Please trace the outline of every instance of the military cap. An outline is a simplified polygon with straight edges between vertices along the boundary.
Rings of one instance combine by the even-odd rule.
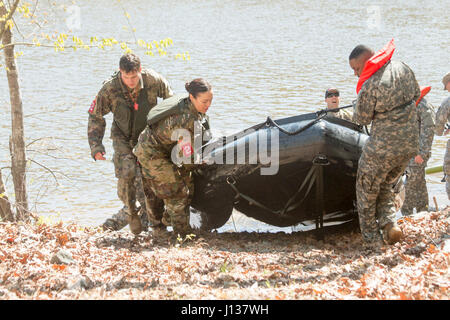
[[[325,93],[325,98],[327,98],[329,94],[333,93],[337,93],[339,97],[339,90],[336,88],[330,87],[332,88],[328,88]]]

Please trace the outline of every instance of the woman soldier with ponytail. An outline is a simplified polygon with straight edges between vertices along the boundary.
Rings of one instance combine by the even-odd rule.
[[[147,120],[147,127],[140,135],[134,152],[142,168],[142,178],[146,195],[151,193],[150,188],[158,199],[146,199],[149,210],[147,210],[153,228],[164,228],[172,225],[175,234],[185,235],[191,232],[189,221],[189,206],[193,193],[193,178],[191,172],[196,162],[194,148],[203,144],[202,138],[209,127],[208,120],[205,114],[210,106],[213,98],[213,92],[210,84],[202,78],[193,80],[185,84],[187,94],[174,96],[161,102],[149,112]]]

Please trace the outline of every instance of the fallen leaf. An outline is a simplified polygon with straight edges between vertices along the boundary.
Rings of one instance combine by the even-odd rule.
[[[437,250],[435,245],[434,244],[430,244],[429,249],[428,247],[427,252],[432,253],[436,253]]]
[[[53,264],[52,267],[54,269],[60,271],[62,271],[66,269],[66,265],[60,264],[62,265],[57,264]]]
[[[275,296],[275,299],[278,300],[285,300],[286,296],[285,294],[281,293],[280,294]]]
[[[350,289],[345,287],[342,287],[338,289],[338,292],[344,295],[348,295],[352,292],[351,291]]]
[[[406,294],[408,293],[402,292],[399,293],[400,299],[401,300],[411,300],[411,298]]]
[[[60,245],[63,246],[67,243],[69,239],[67,235],[67,234],[64,233],[62,234],[57,235],[57,240]]]
[[[18,260],[23,264],[26,264],[29,256],[28,254],[24,254],[22,258],[23,259]]]

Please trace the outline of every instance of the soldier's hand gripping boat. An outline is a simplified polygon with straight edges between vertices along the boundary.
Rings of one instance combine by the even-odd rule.
[[[234,208],[245,215],[275,226],[284,227],[306,222],[315,223],[318,228],[323,227],[324,222],[333,221],[346,221],[357,218],[355,185],[358,162],[363,147],[368,137],[366,129],[351,122],[331,116],[325,110],[317,112],[275,120],[268,118],[266,122],[254,126],[234,135],[214,140],[203,146],[203,159],[207,164],[195,171],[195,190],[191,207],[200,212],[202,220],[202,228],[207,230],[221,227],[229,218]]]

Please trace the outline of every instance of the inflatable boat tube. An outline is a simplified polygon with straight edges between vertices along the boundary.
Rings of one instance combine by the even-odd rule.
[[[203,229],[216,229],[226,223],[234,209],[247,216],[275,226],[284,227],[312,221],[317,226],[323,226],[324,221],[340,221],[357,218],[355,186],[358,161],[368,136],[363,128],[351,122],[327,115],[326,111],[322,111],[275,120],[271,119],[228,137],[222,137],[203,146],[203,159],[206,163],[195,171],[194,181],[195,189],[191,205],[201,216]]]

